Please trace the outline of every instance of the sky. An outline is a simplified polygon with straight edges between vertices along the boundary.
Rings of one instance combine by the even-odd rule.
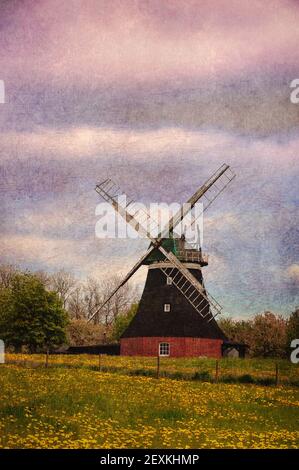
[[[127,194],[142,202],[185,202],[208,177],[225,161],[237,175],[232,184],[207,212],[204,221],[204,251],[209,254],[209,266],[203,269],[206,286],[223,306],[227,315],[247,318],[266,309],[287,315],[298,305],[299,261],[298,239],[299,105],[291,102],[291,82],[299,76],[299,2],[295,0],[240,1],[208,0],[70,0],[63,2],[56,0],[0,0],[0,78],[5,84],[5,103],[0,105],[0,182],[1,212],[0,247],[1,262],[16,264],[24,268],[54,272],[63,268],[83,280],[90,276],[100,280],[115,274],[125,274],[144,252],[148,245],[145,240],[104,240],[95,237],[97,194],[94,189],[96,183],[111,176]],[[144,266],[135,276],[134,281],[142,288],[147,273]]]

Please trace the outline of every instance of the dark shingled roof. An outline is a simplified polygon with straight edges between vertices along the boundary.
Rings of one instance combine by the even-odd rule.
[[[158,267],[149,269],[145,286],[136,316],[132,320],[128,327],[122,335],[123,338],[132,337],[152,337],[156,336],[181,337],[195,337],[226,340],[226,337],[214,319],[209,322],[200,315],[174,285],[167,285],[165,275]],[[203,284],[201,269],[190,269],[190,272]],[[171,312],[164,312],[164,304],[168,302],[171,306]],[[207,302],[205,309],[209,308]]]

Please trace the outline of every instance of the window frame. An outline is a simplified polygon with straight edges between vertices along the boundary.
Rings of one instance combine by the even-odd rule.
[[[163,342],[159,343],[159,350],[158,348],[159,353],[159,357],[169,357],[170,355],[170,343],[166,342]]]
[[[171,304],[169,303],[164,303],[164,311],[165,313],[169,313],[171,310]]]

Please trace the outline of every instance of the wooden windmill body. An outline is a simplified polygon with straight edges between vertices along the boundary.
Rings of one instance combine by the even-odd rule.
[[[188,201],[187,210],[183,206],[169,221],[167,228],[154,237],[152,235],[152,225],[156,223],[145,210],[140,219],[140,210],[134,212],[134,205],[132,201],[124,207],[120,205],[115,195],[117,193],[114,182],[107,180],[96,186],[96,190],[106,201],[110,202],[116,211],[132,226],[140,233],[147,236],[151,242],[150,247],[119,285],[89,319],[93,319],[99,311],[142,265],[148,265],[148,272],[145,285],[136,315],[132,320],[120,339],[120,355],[153,356],[191,357],[198,356],[221,357],[223,344],[227,339],[215,320],[216,316],[221,313],[222,308],[218,302],[208,293],[203,281],[202,268],[208,265],[207,256],[202,253],[200,246],[189,245],[183,237],[179,238],[174,236],[174,228],[186,217],[186,211],[191,210],[200,199],[203,204],[203,212],[211,204],[232,180],[235,176],[228,165],[222,165],[196,192]]]

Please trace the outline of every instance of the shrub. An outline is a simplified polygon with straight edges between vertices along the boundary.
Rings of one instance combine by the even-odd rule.
[[[270,377],[266,378],[258,378],[256,381],[256,383],[260,385],[267,386],[275,385],[275,379],[273,378],[269,378]]]
[[[236,377],[232,375],[224,375],[220,377],[219,381],[224,382],[222,383],[227,383],[231,384],[232,383],[236,383]]]
[[[103,342],[104,336],[104,326],[91,324],[84,320],[72,320],[69,324],[67,328],[67,335],[68,341],[71,346],[85,346],[97,344]]]
[[[201,372],[196,372],[193,376],[193,380],[197,380],[207,382],[211,382],[212,380],[212,378],[209,372],[207,371],[203,371]]]
[[[243,383],[255,383],[255,379],[249,374],[243,374],[245,375],[241,375],[238,379],[238,382]]]

